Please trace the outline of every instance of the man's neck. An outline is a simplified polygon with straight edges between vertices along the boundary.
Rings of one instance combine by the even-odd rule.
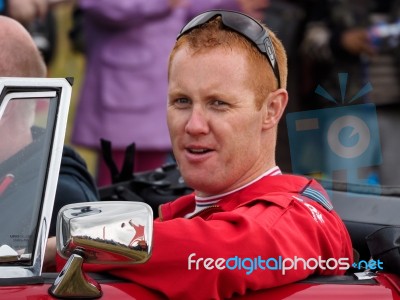
[[[198,193],[195,192],[195,198],[196,200],[207,199],[214,199],[221,198],[227,195],[232,194],[238,191],[243,189],[257,181],[266,176],[270,176],[281,175],[282,173],[279,167],[277,166],[273,166],[275,167],[268,168],[268,170],[263,172],[263,173],[258,176],[250,181],[232,190],[220,194],[203,196],[202,194]]]

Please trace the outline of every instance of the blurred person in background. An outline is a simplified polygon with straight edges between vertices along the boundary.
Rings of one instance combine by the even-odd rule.
[[[301,88],[301,84],[303,73],[300,53],[299,49],[306,26],[312,16],[312,12],[315,5],[318,0],[270,0],[270,4],[265,10],[262,20],[277,36],[285,47],[288,59],[288,80],[287,89],[290,96],[290,100],[285,110],[284,115],[280,121],[277,139],[277,149],[276,156],[277,162],[283,172],[292,173],[292,168],[288,134],[288,130],[286,122],[286,114],[301,110],[301,99],[299,91]]]
[[[32,126],[36,106],[25,102],[13,103],[8,111],[7,118],[4,113],[0,125],[0,134],[2,141],[0,145],[0,179],[2,203],[4,204],[8,197],[10,202],[6,209],[25,209],[28,216],[32,213],[28,204],[32,196],[29,183],[36,184],[37,174],[27,173],[25,168],[21,167],[19,171],[9,168],[16,165],[33,164],[40,162],[37,156],[38,145],[44,136],[40,127]],[[42,56],[27,30],[18,22],[8,17],[0,16],[0,39],[7,42],[0,44],[0,77],[46,77],[47,73],[46,66]],[[72,203],[95,201],[99,200],[98,191],[93,179],[87,169],[85,161],[70,147],[64,145],[53,211],[50,227],[49,236],[55,236],[56,230],[57,213],[63,206]],[[55,250],[46,257],[52,258],[45,261],[45,268],[51,268],[54,263]],[[20,220],[11,219],[14,214],[10,214],[11,220],[25,224]],[[21,188],[21,182],[25,184],[25,188]]]
[[[14,19],[22,24],[29,32],[40,51],[45,61],[48,66],[54,57],[57,40],[56,37],[56,30],[57,26],[55,18],[51,8],[53,4],[57,3],[57,1],[45,0],[0,0],[0,15],[5,15]]]
[[[134,142],[136,146],[135,171],[142,171],[156,168],[165,163],[171,148],[166,122],[165,96],[167,91],[167,68],[168,54],[175,41],[176,35],[187,20],[197,13],[207,9],[220,8],[240,10],[260,19],[269,1],[265,0],[206,0],[202,1],[168,0],[150,0],[146,1],[130,0],[79,0],[77,4],[83,15],[83,27],[86,61],[86,71],[76,113],[71,143],[98,151],[97,181],[99,186],[111,184],[111,176],[100,152],[100,138],[111,141],[113,146],[112,156],[119,168],[122,164],[127,146]]]
[[[48,11],[49,1],[47,0],[0,0],[0,13],[8,16],[16,20],[25,26],[33,22],[37,19],[44,19]]]
[[[375,104],[378,118],[382,160],[381,164],[360,174],[367,182],[388,185],[399,185],[400,171],[398,167],[398,155],[396,151],[400,146],[396,131],[400,124],[400,0],[381,1],[375,0],[326,0],[315,3],[312,21],[308,22],[301,48],[303,65],[302,97],[301,104],[303,110],[329,107],[329,102],[314,92],[318,84],[328,91],[336,100],[341,98],[338,80],[338,73],[348,73],[348,81],[346,87],[346,96],[342,105],[346,105],[348,100],[355,96],[359,90],[367,84],[371,84],[372,89],[354,104],[367,103]]]

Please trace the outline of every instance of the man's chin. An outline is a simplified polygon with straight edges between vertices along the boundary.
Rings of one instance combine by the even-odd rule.
[[[193,189],[197,191],[201,191],[208,190],[212,184],[211,180],[209,180],[209,176],[203,175],[199,173],[195,174],[191,173],[192,174],[183,175],[184,180],[187,185]]]

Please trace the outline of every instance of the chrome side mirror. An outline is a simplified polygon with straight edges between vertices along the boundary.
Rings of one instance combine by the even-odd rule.
[[[152,243],[153,224],[152,209],[147,204],[138,202],[115,201],[105,202],[96,202],[68,205],[61,209],[58,216],[57,225],[57,251],[62,257],[67,259],[75,252],[84,253],[84,257],[85,263],[108,264],[144,263],[150,256]]]
[[[84,278],[81,267],[83,263],[106,264],[133,264],[142,263],[148,260],[151,254],[153,227],[153,212],[149,205],[139,202],[113,201],[102,201],[100,202],[90,202],[67,205],[59,211],[57,222],[57,234],[56,241],[58,254],[65,259],[70,258],[50,289],[51,294],[56,297],[63,298],[99,297],[102,291]]]

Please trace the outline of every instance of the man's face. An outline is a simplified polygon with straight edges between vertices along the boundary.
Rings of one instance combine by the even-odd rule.
[[[256,94],[252,88],[249,64],[243,53],[238,50],[218,48],[194,54],[186,48],[181,48],[175,55],[171,64],[168,95],[168,108],[167,119],[174,153],[185,181],[196,190],[198,195],[203,196],[227,192],[239,187],[254,179],[266,170],[267,153],[264,147],[265,135],[263,120],[266,113],[266,104],[258,111],[255,100]]]

